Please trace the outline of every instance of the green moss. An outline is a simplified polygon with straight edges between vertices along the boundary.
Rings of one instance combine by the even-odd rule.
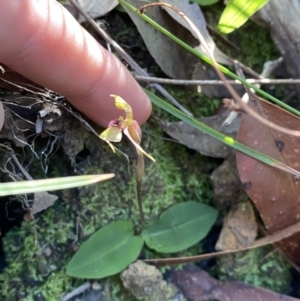
[[[218,278],[221,280],[238,280],[255,286],[267,288],[280,293],[285,293],[290,286],[291,276],[290,272],[291,266],[283,256],[279,252],[275,252],[269,247],[265,247],[263,248],[255,249],[248,251],[228,255],[218,258],[217,271]]]
[[[7,255],[7,267],[2,276],[3,280],[0,290],[4,300],[11,301],[26,296],[31,300],[36,295],[40,293],[48,300],[58,300],[61,293],[73,284],[79,281],[69,278],[64,272],[66,262],[72,254],[68,249],[75,238],[74,232],[75,224],[74,215],[69,210],[70,205],[60,203],[49,209],[43,214],[32,222],[28,223],[24,222],[20,228],[16,228],[9,232],[4,239],[4,248]]]

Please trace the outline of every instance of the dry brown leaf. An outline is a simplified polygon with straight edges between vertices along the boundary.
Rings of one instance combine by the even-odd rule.
[[[207,273],[195,266],[190,265],[181,270],[171,271],[170,276],[171,281],[177,286],[188,300],[193,301],[218,300],[223,301],[295,301],[300,299],[294,298],[276,293],[270,290],[256,287],[239,282],[233,281],[226,281],[222,282],[213,278]]]
[[[136,13],[126,10],[132,19],[141,35],[150,53],[160,67],[169,77],[178,79],[216,79],[217,77],[212,68],[177,44],[143,20],[136,14]],[[198,50],[203,53],[205,51],[199,46],[199,42],[194,36],[194,34],[183,19],[169,9],[167,14],[164,8],[154,6],[146,10],[146,15],[187,44],[193,47],[198,47]],[[177,0],[167,0],[166,2],[171,4],[180,9],[193,20],[203,33],[208,44],[213,48],[216,59],[220,62],[229,64],[231,59],[217,49],[214,42],[206,29],[206,23],[198,4],[189,4],[188,0],[181,1]],[[227,90],[221,86],[218,87],[204,86],[202,92],[211,97],[229,97]],[[141,1],[137,0],[129,0],[128,2],[138,9],[142,6]]]
[[[217,48],[207,29],[206,21],[200,7],[197,3],[192,3],[188,0],[159,0],[162,2],[170,4],[183,13],[190,19],[199,30],[205,39],[210,48],[213,49],[214,56],[218,63],[228,65],[232,65],[232,61],[230,58]],[[197,40],[197,37],[188,25],[186,21],[180,16],[171,9],[167,7],[163,7],[168,13],[171,17],[184,27],[191,32],[191,33]],[[201,44],[195,48],[203,54],[207,55],[205,50]]]
[[[30,214],[33,215],[46,209],[54,204],[54,203],[58,198],[58,196],[51,194],[47,192],[40,192],[34,194],[34,201],[31,211],[30,209]]]
[[[178,142],[186,146],[199,152],[204,155],[219,158],[226,158],[233,153],[233,149],[217,140],[202,132],[198,130],[184,122],[176,122],[172,123],[163,121],[159,121],[160,124],[164,131],[173,138],[178,140]],[[236,136],[239,123],[239,118],[237,118],[227,127],[222,127],[222,123],[228,114],[228,110],[223,110],[220,114],[200,119],[198,120],[205,124],[226,135],[235,138]]]
[[[300,180],[285,172],[274,168],[245,155],[241,153],[237,152],[237,165],[243,187],[256,206],[269,234],[295,224],[300,221]],[[262,125],[252,118],[247,115],[243,114],[238,135],[238,140],[242,143],[247,145],[280,161],[297,170],[300,170],[300,163],[299,159],[300,147],[300,138],[292,137],[272,130]],[[257,98],[256,103],[251,102],[250,106],[255,109],[267,119],[272,120],[282,126],[293,129],[300,129],[300,119],[297,117],[261,99]],[[281,250],[292,263],[300,267],[300,233],[298,233],[278,244]]]
[[[300,34],[300,18],[299,20],[300,5],[300,1],[289,1],[288,5],[281,0],[271,0],[251,18],[261,25],[268,28],[274,43],[280,52],[282,57],[284,58],[284,63],[289,74],[287,77],[292,78],[300,78],[300,44],[296,42]],[[296,90],[299,102],[300,96],[300,85],[294,85],[294,90]]]
[[[160,0],[160,2],[168,3],[180,11],[184,14],[191,20],[201,33],[206,42],[210,48],[213,52],[214,57],[218,63],[229,65],[232,65],[232,61],[230,58],[217,48],[207,29],[206,21],[199,5],[195,3],[191,3],[187,0]],[[192,79],[197,80],[209,80],[218,79],[217,75],[213,68],[202,61],[198,60],[194,66],[192,73]],[[207,85],[202,87],[198,86],[198,91],[200,88],[202,93],[210,97],[229,97],[230,95],[225,87],[221,86],[211,86]],[[191,29],[185,20],[171,9],[167,7],[163,7],[174,20],[175,20],[184,27],[197,39],[197,35]],[[196,46],[195,49],[206,56],[208,54],[202,44]],[[241,90],[241,87],[237,87],[238,90]]]
[[[192,74],[193,69],[192,66],[197,60],[193,55],[188,53],[185,49],[181,47],[145,21],[135,13],[130,11],[124,7],[139,31],[149,52],[163,71],[165,73],[171,78],[190,79]],[[146,14],[156,22],[185,42],[189,44],[195,44],[196,41],[192,35],[188,31],[172,18],[164,10],[159,7],[153,7],[146,10]],[[127,2],[137,8],[141,7],[144,3],[138,0],[128,0]]]
[[[216,244],[215,249],[218,251],[236,248],[252,244],[254,242],[257,235],[257,231],[258,229],[253,208],[249,201],[246,201],[233,206],[229,212],[226,216],[224,220],[222,229],[218,240]]]
[[[77,1],[84,10],[94,19],[95,19],[102,16],[106,14],[115,8],[119,3],[117,0],[100,0],[102,1],[96,0],[77,0]],[[81,24],[81,22],[85,21],[85,18],[80,15],[79,14],[78,20]]]

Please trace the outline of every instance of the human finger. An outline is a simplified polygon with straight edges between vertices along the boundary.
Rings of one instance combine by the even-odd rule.
[[[70,14],[58,3],[52,0],[24,0],[20,1],[2,0],[0,14],[0,62],[35,82],[53,90],[63,95],[79,110],[98,124],[106,126],[110,120],[119,116],[120,112],[116,112],[113,99],[108,95],[113,94],[121,96],[132,106],[134,117],[139,123],[145,122],[151,113],[151,104],[147,96],[121,62],[113,55],[100,46],[90,34],[86,32]]]

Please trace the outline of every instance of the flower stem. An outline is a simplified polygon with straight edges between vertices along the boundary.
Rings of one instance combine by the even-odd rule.
[[[137,155],[136,176],[136,181],[137,197],[137,201],[140,215],[141,225],[140,227],[141,231],[142,231],[145,221],[143,208],[142,203],[142,195],[141,191],[142,185],[142,179],[144,172],[145,165],[144,164],[144,158],[143,153],[141,153],[137,148]]]
[[[145,223],[144,210],[143,212],[142,200],[141,193],[142,181],[138,181],[138,179],[136,183],[137,196],[137,200],[140,217],[141,222],[140,231],[141,233],[142,231]]]

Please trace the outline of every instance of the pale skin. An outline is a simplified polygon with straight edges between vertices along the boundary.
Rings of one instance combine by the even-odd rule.
[[[77,22],[60,4],[53,0],[0,0],[0,62],[33,81],[65,96],[75,107],[92,120],[102,126],[106,127],[110,121],[120,115],[120,111],[115,108],[114,101],[110,94],[118,95],[125,99],[131,106],[136,120],[141,124],[147,120],[151,112],[151,103],[146,95],[129,72],[115,56],[107,51],[96,42],[93,37],[82,28]]]

